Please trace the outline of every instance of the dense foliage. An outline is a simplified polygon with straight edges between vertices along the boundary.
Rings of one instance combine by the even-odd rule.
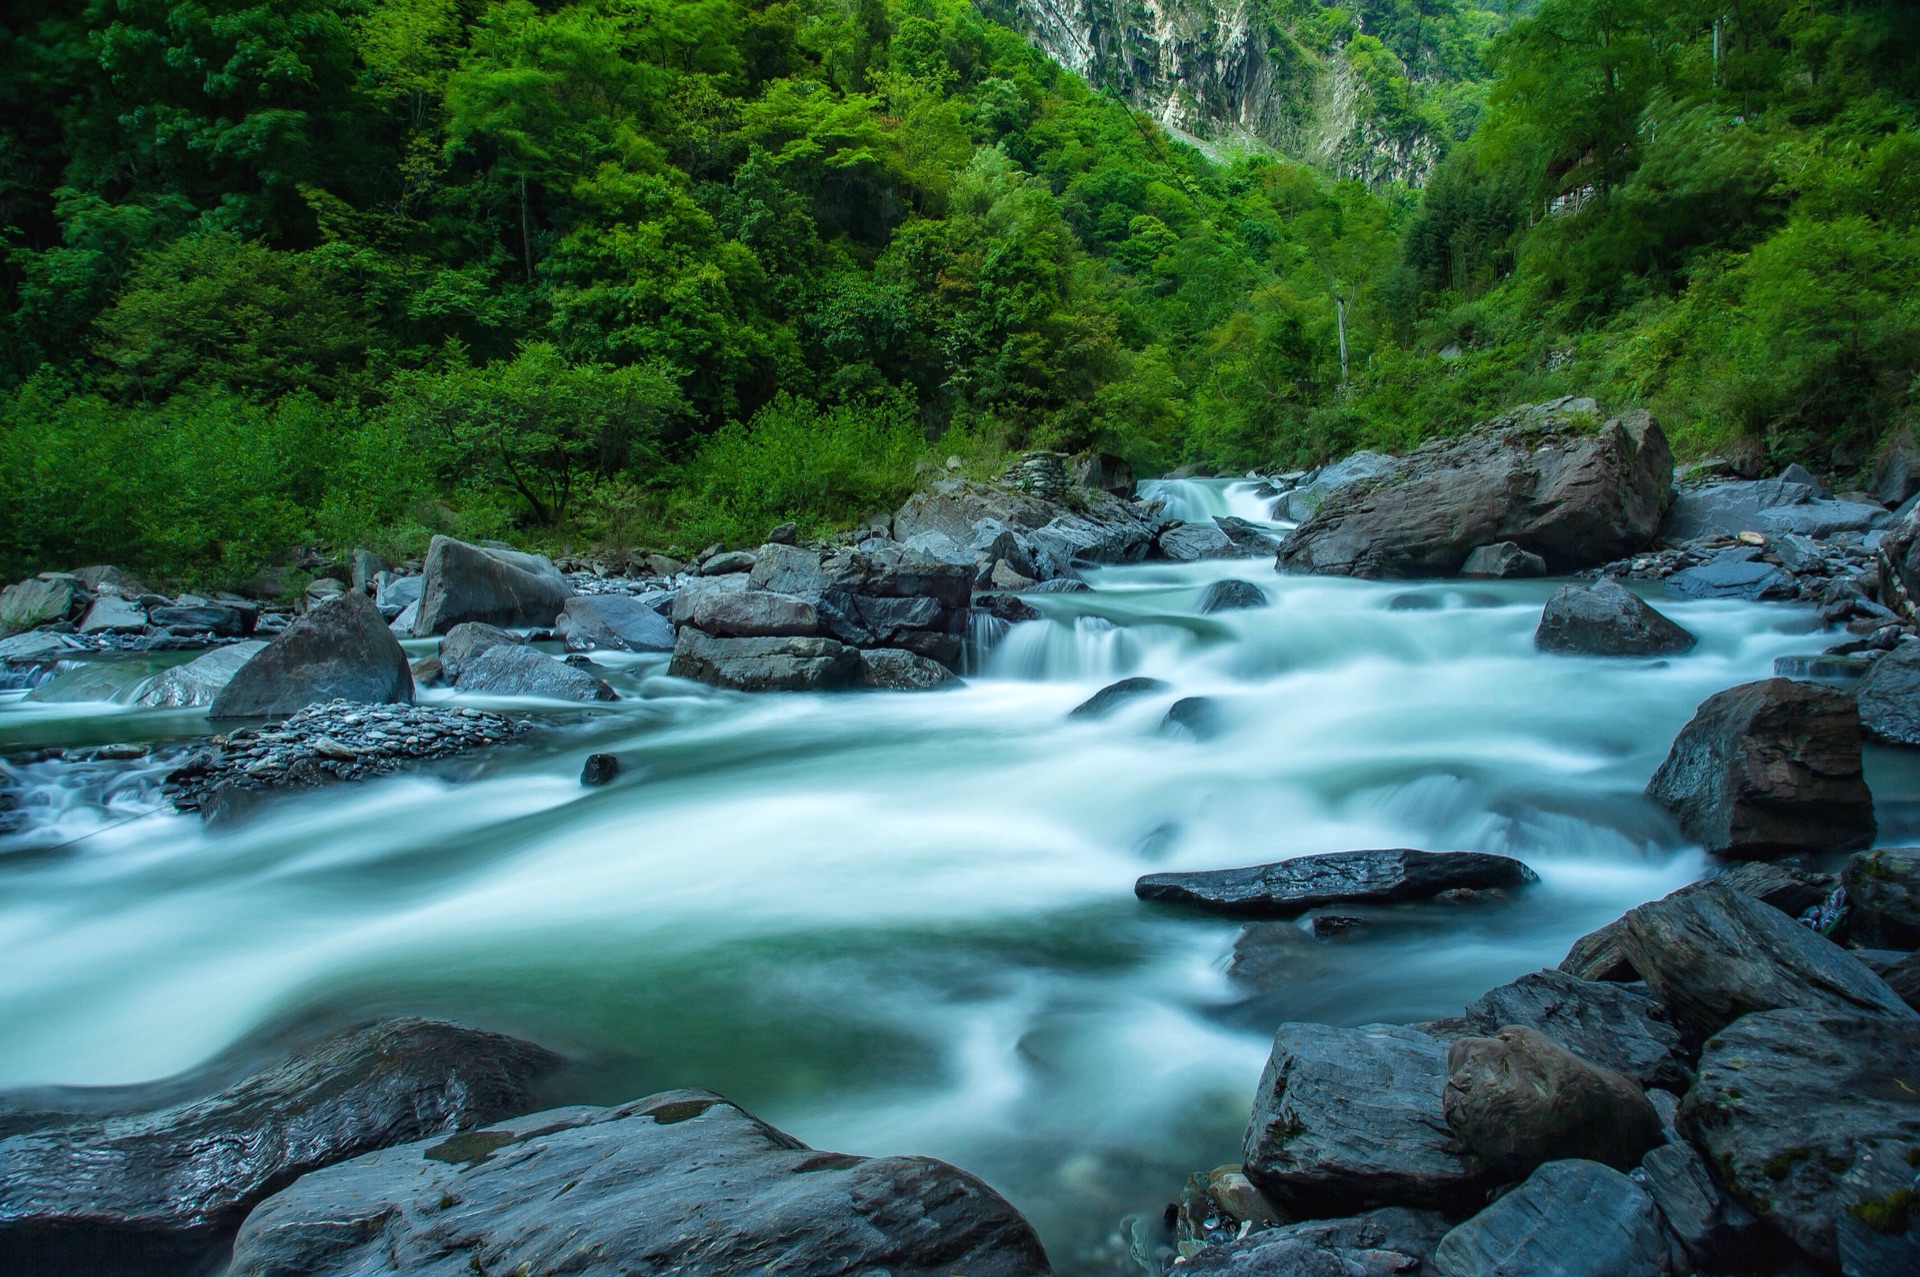
[[[1109,448],[1141,464],[1289,465],[1459,427],[1514,399],[1575,390],[1652,405],[1695,447],[1755,444],[1846,470],[1916,410],[1920,361],[1920,36],[1904,2],[1546,0],[1508,29],[1449,0],[1274,4],[1288,31],[1337,50],[1425,136],[1458,139],[1423,191],[1345,181],[1271,154],[1212,161],[1050,62],[964,0],[86,0],[16,0],[0,23],[0,486],[0,561],[11,571],[106,557],[185,577],[236,577],[303,540],[415,550],[434,529],[560,545],[748,542],[785,517],[818,531],[894,501],[950,453],[983,468],[1017,447]]]

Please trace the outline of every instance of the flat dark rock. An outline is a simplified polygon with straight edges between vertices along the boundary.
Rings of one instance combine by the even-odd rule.
[[[476,1273],[567,1273],[579,1277],[622,1277],[642,1273],[713,1277],[760,1273],[815,1277],[888,1272],[896,1277],[1041,1277],[1050,1271],[1038,1238],[1014,1208],[981,1181],[949,1165],[925,1157],[862,1157],[815,1151],[707,1091],[670,1091],[612,1109],[572,1108],[534,1114],[486,1130],[389,1149],[303,1178],[254,1210],[235,1243],[233,1277],[448,1277]]]
[[[1384,903],[1428,899],[1446,890],[1520,886],[1538,880],[1532,870],[1515,859],[1487,853],[1391,849],[1342,852],[1299,857],[1277,863],[1225,870],[1150,874],[1136,881],[1136,895],[1143,899],[1192,905],[1212,912],[1251,917],[1293,917],[1317,907],[1343,903]]]
[[[17,1120],[4,1125],[15,1132],[0,1141],[0,1271],[12,1273],[137,1273],[187,1269],[234,1232],[252,1206],[302,1174],[360,1154],[490,1121],[528,1106],[532,1082],[560,1059],[527,1042],[443,1023],[403,1017],[334,1035],[279,1066],[262,1070],[213,1095],[155,1109],[22,1131]]]
[[[1106,716],[1128,701],[1141,696],[1167,690],[1170,685],[1161,680],[1144,677],[1134,677],[1120,680],[1103,688],[1071,711],[1068,717],[1097,718]]]

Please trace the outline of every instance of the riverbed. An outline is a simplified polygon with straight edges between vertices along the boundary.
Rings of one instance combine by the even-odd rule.
[[[433,1014],[534,1039],[570,1057],[545,1098],[609,1104],[678,1085],[710,1087],[815,1146],[860,1153],[932,1153],[980,1174],[1029,1215],[1063,1273],[1122,1272],[1121,1218],[1161,1210],[1190,1171],[1238,1160],[1239,1137],[1274,1027],[1283,1020],[1414,1021],[1450,1014],[1491,986],[1561,959],[1573,938],[1703,873],[1705,860],[1640,791],[1700,699],[1832,643],[1810,608],[1648,597],[1701,639],[1684,658],[1609,660],[1536,654],[1530,637],[1553,581],[1386,583],[1284,576],[1261,560],[1105,568],[1089,574],[1092,592],[1034,597],[1045,617],[1008,628],[960,689],[930,694],[734,695],[667,678],[665,656],[600,657],[623,700],[597,708],[459,699],[537,716],[549,726],[475,764],[286,797],[227,829],[166,810],[156,761],[20,762],[29,747],[173,739],[207,732],[204,717],[95,704],[0,703],[0,742],[27,819],[0,847],[0,1086],[133,1083],[383,1013]],[[1392,846],[1494,851],[1523,858],[1542,880],[1507,900],[1340,911],[1367,919],[1340,938],[1289,945],[1282,976],[1256,989],[1227,975],[1238,924],[1138,903],[1131,885],[1145,871],[1244,865],[1308,853]],[[1911,776],[1875,756],[1883,839],[1914,829]],[[1097,721],[1068,713],[1105,683],[1135,674],[1171,685]],[[1169,704],[1186,695],[1214,698],[1221,730],[1208,740],[1161,726]],[[1265,608],[1201,616],[1205,585],[1232,576],[1261,586]],[[578,783],[586,754],[618,754],[622,775],[602,790]],[[1229,484],[1196,484],[1177,495],[1201,507],[1248,500]]]

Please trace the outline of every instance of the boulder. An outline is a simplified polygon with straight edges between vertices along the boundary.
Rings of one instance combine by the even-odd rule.
[[[1901,643],[1871,663],[1855,690],[1861,727],[1871,738],[1893,744],[1911,746],[1920,745],[1920,643]]]
[[[1465,1009],[1463,1020],[1471,1033],[1489,1038],[1507,1026],[1523,1026],[1536,1031],[1589,1062],[1630,1078],[1643,1087],[1658,1087],[1679,1093],[1689,1084],[1691,1073],[1679,1033],[1656,998],[1638,986],[1583,979],[1563,971],[1539,971],[1488,992]]]
[[[351,589],[361,593],[374,594],[379,576],[388,571],[388,564],[378,555],[363,548],[354,548],[349,555],[349,577]]]
[[[691,619],[692,625],[716,637],[812,636],[821,634],[821,622],[814,604],[793,596],[750,589],[704,595],[696,602]]]
[[[1824,904],[1840,881],[1839,875],[1805,870],[1779,862],[1748,861],[1737,864],[1716,875],[1715,880],[1774,908],[1796,919],[1808,909]]]
[[[1459,1149],[1445,1120],[1441,1098],[1446,1076],[1446,1046],[1437,1038],[1409,1027],[1384,1025],[1342,1028],[1308,1022],[1281,1024],[1260,1083],[1243,1147],[1243,1171],[1270,1201],[1294,1218],[1325,1218],[1389,1204],[1458,1211],[1478,1203],[1488,1183],[1481,1167]]]
[[[1648,794],[1675,814],[1684,833],[1713,853],[1754,858],[1855,849],[1871,842],[1876,828],[1872,800],[1862,773],[1859,720],[1853,697],[1819,684],[1775,678],[1730,688],[1703,701],[1647,787]]]
[[[1602,578],[1590,586],[1566,585],[1549,597],[1534,635],[1534,646],[1541,651],[1606,656],[1653,656],[1678,654],[1691,650],[1698,642],[1693,635],[1610,578]]]
[[[1248,520],[1232,516],[1216,516],[1214,522],[1242,551],[1246,557],[1271,557],[1277,553],[1282,540],[1267,528]]]
[[[1176,700],[1163,717],[1158,730],[1163,735],[1199,741],[1215,739],[1226,730],[1228,724],[1217,700],[1209,697],[1187,697]]]
[[[399,1277],[414,1274],[567,1272],[582,1277],[656,1273],[711,1277],[770,1271],[793,1277],[892,1272],[903,1277],[1042,1277],[1050,1271],[1039,1240],[1015,1209],[982,1182],[948,1164],[921,1157],[866,1158],[814,1150],[709,1092],[671,1091],[608,1110],[581,1107],[548,1111],[447,1139],[422,1141],[308,1175],[252,1213],[233,1247],[235,1277]]]
[[[1840,1258],[1835,1224],[1854,1212],[1873,1215],[1904,1199],[1911,1210],[1914,1169],[1920,1162],[1920,1089],[1907,1082],[1920,1058],[1920,1017],[1893,1018],[1802,1007],[1750,1014],[1710,1037],[1702,1053],[1696,1085],[1685,1095],[1680,1112],[1681,1128],[1699,1147],[1742,1203],[1814,1256],[1832,1265]]]
[[[1435,1251],[1434,1268],[1441,1277],[1666,1277],[1667,1246],[1657,1209],[1648,1194],[1623,1173],[1593,1161],[1565,1160],[1546,1163],[1532,1173],[1520,1186],[1446,1234]]]
[[[302,596],[305,607],[309,610],[346,592],[348,587],[343,581],[330,577],[319,577],[309,582],[305,588]]]
[[[1746,1014],[1793,1007],[1914,1019],[1915,1015],[1880,978],[1843,949],[1772,908],[1712,879],[1628,911],[1623,947],[1631,963],[1683,1027],[1703,1038]]]
[[[123,598],[132,599],[148,592],[148,587],[138,578],[112,565],[93,565],[75,569],[70,575],[78,579],[85,589],[96,594],[114,594]]]
[[[1842,875],[1850,908],[1848,927],[1852,941],[1869,947],[1912,950],[1920,949],[1920,848],[1890,848],[1858,853],[1849,858]]]
[[[101,594],[88,608],[79,622],[78,629],[83,634],[116,633],[133,633],[143,631],[149,623],[145,609],[136,602],[115,595]]]
[[[1661,1121],[1637,1081],[1592,1063],[1539,1032],[1523,1025],[1508,1025],[1490,1036],[1461,1038],[1450,1045],[1442,1111],[1465,1147],[1493,1173],[1506,1179],[1521,1178],[1544,1163],[1570,1158],[1596,1161],[1623,1171],[1632,1170],[1647,1151],[1662,1142]]]
[[[1669,1142],[1651,1150],[1642,1161],[1638,1178],[1699,1270],[1712,1273],[1750,1269],[1761,1259],[1755,1217],[1743,1206],[1725,1192],[1698,1152],[1685,1142]]]
[[[1640,979],[1625,951],[1624,942],[1626,923],[1622,917],[1576,940],[1558,967],[1559,971],[1587,981],[1632,982]]]
[[[1286,861],[1237,869],[1151,874],[1137,880],[1135,890],[1139,898],[1194,906],[1212,912],[1245,917],[1294,917],[1311,909],[1339,903],[1381,903],[1429,899],[1447,890],[1516,887],[1537,881],[1537,876],[1522,862],[1494,854],[1392,849],[1342,852],[1298,857]]]
[[[0,662],[17,665],[42,664],[58,660],[78,650],[80,645],[70,642],[60,634],[47,632],[28,632],[0,639]]]
[[[657,610],[631,595],[575,595],[566,601],[556,622],[555,632],[569,651],[604,649],[639,652],[671,651],[675,640],[673,625]]]
[[[1158,525],[1156,521],[1130,511],[1107,510],[1107,519],[1072,513],[1061,514],[1027,535],[1031,543],[1048,554],[1056,565],[1133,563],[1143,561],[1155,544]],[[1117,498],[1106,498],[1110,502],[1121,505]],[[1220,538],[1232,544],[1222,533]]]
[[[727,638],[711,636],[691,624],[680,630],[669,671],[673,675],[740,691],[796,691],[829,690],[851,686],[859,681],[863,667],[860,652],[833,639],[813,637],[773,637]]]
[[[882,648],[860,652],[861,665],[860,686],[879,690],[902,691],[924,691],[959,685],[960,681],[947,667],[925,657],[900,649]]]
[[[1510,579],[1539,577],[1547,574],[1547,564],[1541,556],[1528,552],[1512,542],[1500,542],[1475,548],[1467,557],[1460,570],[1460,576],[1469,578]]]
[[[1161,531],[1156,547],[1164,558],[1180,562],[1248,557],[1243,549],[1213,522],[1201,523],[1179,523]]]
[[[240,637],[251,631],[258,612],[220,603],[203,602],[195,605],[152,608],[148,614],[149,623],[177,633],[195,634],[210,633],[218,637]]]
[[[749,576],[747,588],[806,598],[816,597],[833,583],[822,564],[822,557],[818,552],[793,546],[770,543],[763,547]]]
[[[159,1103],[140,1112],[128,1103],[109,1116],[57,1111],[60,1094],[33,1093],[0,1099],[0,1218],[0,1270],[25,1274],[224,1271],[197,1267],[215,1253],[256,1203],[307,1172],[379,1149],[484,1123],[527,1108],[535,1080],[560,1062],[553,1054],[523,1041],[443,1023],[404,1017],[334,1034],[283,1063],[257,1071],[205,1098],[177,1099],[177,1084],[157,1084]]]
[[[1683,569],[1667,579],[1669,587],[1692,598],[1755,601],[1792,598],[1797,593],[1793,577],[1774,565],[1758,560],[1729,559],[1717,561]]]
[[[492,645],[465,660],[453,682],[457,691],[471,695],[520,696],[583,702],[610,701],[619,697],[607,683],[587,672],[528,646],[515,643]]]
[[[1390,1274],[1426,1273],[1435,1249],[1448,1228],[1445,1217],[1437,1212],[1388,1207],[1341,1219],[1315,1220],[1256,1231],[1246,1239],[1202,1248],[1177,1269],[1183,1274],[1205,1273],[1220,1277],[1386,1277]]]
[[[135,696],[134,703],[142,706],[162,708],[194,708],[211,705],[219,692],[227,686],[241,667],[269,645],[265,641],[253,640],[217,647],[189,662],[169,668],[157,676]]]
[[[1457,574],[1474,548],[1503,541],[1541,557],[1551,571],[1566,572],[1601,563],[1641,549],[1652,539],[1671,494],[1671,458],[1663,434],[1646,412],[1630,413],[1590,432],[1576,415],[1551,408],[1521,410],[1459,437],[1433,441],[1408,455],[1390,477],[1340,491],[1290,534],[1278,555],[1282,570],[1379,578],[1447,576]]]
[[[1908,1006],[1920,1012],[1920,952],[1898,956],[1896,960],[1882,967],[1876,968],[1876,972]]]
[[[668,616],[676,630],[692,623],[694,612],[702,600],[714,594],[743,591],[751,587],[751,574],[731,574],[712,578],[696,578],[685,583],[674,592]]]
[[[1351,487],[1362,487],[1369,483],[1388,479],[1398,474],[1401,463],[1393,456],[1363,449],[1312,473],[1282,496],[1275,510],[1276,517],[1299,523],[1306,520],[1319,510],[1333,493]]]
[[[700,563],[698,571],[701,576],[718,576],[752,571],[757,562],[757,555],[750,550],[716,552]]]
[[[1169,690],[1170,684],[1158,679],[1137,676],[1119,680],[1106,686],[1070,711],[1069,718],[1104,718],[1126,703],[1139,697]]]
[[[208,713],[212,719],[285,716],[309,705],[337,699],[360,703],[412,702],[413,680],[406,654],[373,603],[365,596],[348,592],[302,615],[241,667],[214,698]]]
[[[1676,543],[1714,536],[1736,536],[1742,531],[1761,531],[1761,516],[1764,511],[1803,504],[1815,498],[1813,487],[1778,479],[1726,482],[1680,491],[1675,496],[1659,531],[1662,538]]]
[[[64,580],[39,580],[35,579],[9,585],[0,591],[0,638],[30,630],[42,625],[66,620],[71,612],[75,597],[72,584]]]
[[[465,666],[494,646],[517,646],[523,641],[520,636],[496,626],[478,622],[465,622],[450,629],[440,640],[438,654],[441,675],[449,682],[456,682]]]
[[[421,576],[395,576],[390,573],[383,573],[377,580],[375,599],[384,616],[391,620],[395,619],[410,606],[416,609],[423,593],[424,581]]]
[[[924,531],[939,531],[962,545],[970,543],[975,524],[986,518],[1026,532],[1042,526],[1051,520],[1058,509],[1053,503],[1021,491],[959,479],[948,479],[908,498],[893,518],[893,536],[903,542]]]
[[[422,574],[421,595],[411,631],[419,637],[445,633],[459,623],[474,621],[505,627],[551,627],[573,590],[549,559],[508,549],[476,546],[437,534],[431,541]]]
[[[1251,582],[1233,579],[1210,583],[1200,596],[1197,611],[1203,615],[1232,610],[1258,609],[1265,606],[1269,600],[1265,592]]]

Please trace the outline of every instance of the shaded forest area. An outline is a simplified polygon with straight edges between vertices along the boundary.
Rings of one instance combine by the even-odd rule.
[[[1338,181],[1274,154],[1210,159],[1063,70],[963,0],[590,0],[571,4],[442,0],[15,0],[0,31],[0,562],[8,573],[107,558],[178,579],[234,580],[303,541],[417,553],[434,530],[555,547],[749,543],[786,518],[814,534],[891,504],[951,455],[984,474],[1020,448],[1108,449],[1151,472],[1181,464],[1286,468],[1456,430],[1513,402],[1575,392],[1654,408],[1685,453],[1740,449],[1849,474],[1920,410],[1920,14],[1907,2],[1545,0],[1509,20],[1440,0],[1269,0],[1266,20],[1347,56],[1375,97],[1452,144],[1423,190]]]

